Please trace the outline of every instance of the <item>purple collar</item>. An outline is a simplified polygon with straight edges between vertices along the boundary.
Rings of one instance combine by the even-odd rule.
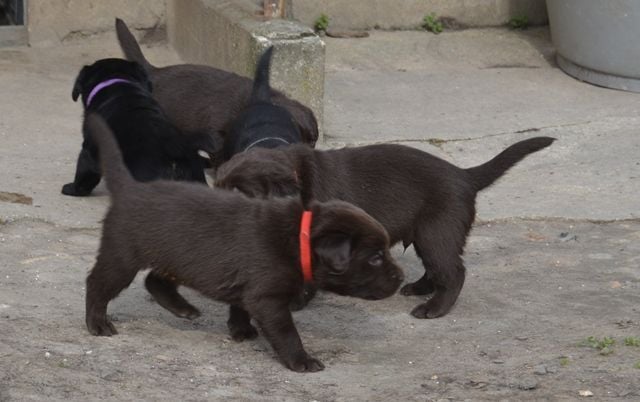
[[[87,98],[86,107],[88,107],[95,96],[102,90],[112,85],[120,83],[135,84],[134,82],[124,79],[119,78],[115,78],[101,82],[92,89]]]

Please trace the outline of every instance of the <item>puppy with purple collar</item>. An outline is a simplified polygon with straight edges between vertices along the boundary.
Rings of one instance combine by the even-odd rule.
[[[160,178],[193,181],[206,183],[204,172],[205,165],[197,150],[209,151],[215,148],[210,137],[202,135],[186,135],[180,132],[168,119],[159,105],[151,96],[152,86],[145,70],[135,62],[112,58],[99,60],[93,64],[82,68],[76,79],[72,93],[72,99],[76,101],[81,97],[85,112],[93,112],[103,117],[116,136],[118,144],[122,150],[125,163],[134,178],[139,181],[148,181]],[[101,180],[101,174],[97,148],[92,138],[83,131],[83,144],[79,155],[74,181],[63,186],[61,193],[72,196],[88,196]]]

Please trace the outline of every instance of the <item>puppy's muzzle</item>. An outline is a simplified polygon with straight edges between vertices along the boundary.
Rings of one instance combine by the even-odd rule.
[[[377,279],[366,288],[354,295],[355,296],[368,300],[380,300],[391,296],[396,293],[398,289],[404,280],[404,273],[397,267],[392,274],[388,276],[384,276]]]

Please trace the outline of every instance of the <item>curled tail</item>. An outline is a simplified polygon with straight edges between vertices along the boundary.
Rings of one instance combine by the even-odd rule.
[[[251,101],[254,102],[258,101],[269,102],[271,98],[271,91],[269,79],[270,73],[270,67],[273,50],[272,45],[262,54],[257,64],[251,96]]]
[[[105,177],[108,189],[113,196],[117,196],[122,190],[126,186],[134,181],[127,168],[124,163],[122,155],[118,144],[112,131],[101,117],[94,113],[89,113],[84,120],[85,129],[98,146],[99,156],[103,176]]]
[[[472,178],[472,182],[476,190],[479,191],[491,185],[509,169],[528,155],[532,153],[540,150],[552,144],[556,138],[548,137],[534,137],[511,145],[491,160],[483,164],[466,170]]]
[[[141,65],[142,65],[145,70],[149,71],[156,68],[150,64],[144,56],[138,43],[133,35],[123,20],[116,18],[115,23],[117,37],[121,48],[127,60],[136,62]]]

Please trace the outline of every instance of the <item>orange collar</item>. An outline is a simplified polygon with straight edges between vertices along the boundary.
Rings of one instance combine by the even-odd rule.
[[[299,238],[300,246],[300,261],[304,282],[312,282],[311,248],[310,239],[310,231],[312,219],[312,211],[304,211],[302,215]]]

